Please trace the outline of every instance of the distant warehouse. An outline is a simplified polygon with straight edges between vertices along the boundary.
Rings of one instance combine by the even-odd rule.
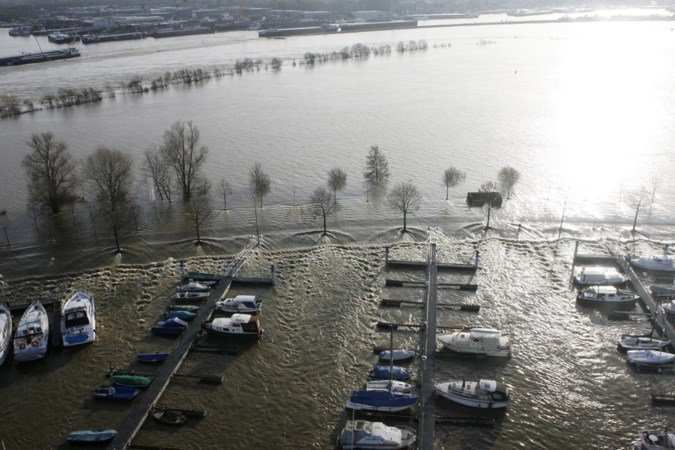
[[[501,207],[502,203],[502,195],[498,192],[468,192],[466,201],[469,207],[481,207],[488,203],[495,207]]]

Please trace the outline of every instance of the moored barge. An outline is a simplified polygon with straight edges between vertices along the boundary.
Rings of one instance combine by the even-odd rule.
[[[67,48],[69,49],[51,51],[36,53],[24,53],[12,56],[0,58],[0,66],[9,66],[20,65],[72,58],[81,56],[78,48]]]

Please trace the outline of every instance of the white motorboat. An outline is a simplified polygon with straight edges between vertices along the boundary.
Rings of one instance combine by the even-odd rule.
[[[637,350],[662,350],[670,344],[670,341],[666,340],[657,339],[645,336],[623,336],[618,342],[617,346],[620,351]]]
[[[416,354],[415,350],[397,349],[392,350],[384,350],[380,352],[378,356],[381,360],[388,361],[392,360],[395,361],[404,361],[413,358]]]
[[[91,294],[83,292],[74,292],[68,299],[63,307],[61,322],[61,330],[63,343],[64,347],[85,344],[93,342],[96,337],[96,313],[94,300]]]
[[[489,328],[472,328],[467,330],[463,330],[439,336],[438,338],[446,349],[457,353],[489,356],[510,357],[512,353],[509,337],[502,335],[500,330]]]
[[[31,303],[22,316],[19,322],[15,333],[14,342],[14,359],[19,362],[32,361],[42,358],[46,355],[48,347],[49,329],[49,319],[46,311],[41,302],[36,300]]]
[[[665,274],[670,275],[675,274],[675,263],[674,265],[675,258],[672,256],[667,254],[668,250],[668,244],[663,247],[664,253],[663,255],[654,255],[646,257],[631,258],[630,263],[634,268],[658,274]]]
[[[221,299],[216,302],[216,308],[221,311],[227,313],[234,313],[255,314],[259,312],[261,307],[261,302],[258,302],[256,296],[252,295],[238,295],[232,298]]]
[[[478,381],[468,381],[464,380],[441,383],[435,385],[435,392],[439,395],[457,403],[470,407],[496,409],[507,407],[509,399],[509,389],[505,384],[492,380],[482,379]]]
[[[342,449],[350,449],[391,450],[404,449],[412,445],[417,439],[415,432],[412,428],[400,426],[388,426],[381,422],[374,422],[363,420],[348,420],[339,437],[339,443]]]
[[[626,355],[628,362],[638,367],[647,366],[656,367],[671,364],[675,361],[675,354],[667,352],[655,350],[628,350]]]
[[[671,300],[670,302],[663,303],[662,306],[663,309],[665,314],[671,316],[675,316],[675,300]]]
[[[171,299],[180,302],[200,301],[204,299],[209,297],[210,292],[204,291],[178,291],[172,295]]]
[[[10,352],[13,326],[11,311],[5,303],[0,303],[0,367],[5,362]]]
[[[412,384],[401,381],[395,380],[371,380],[366,383],[366,390],[382,390],[401,393],[407,393],[411,391],[413,387]]]
[[[675,432],[669,428],[662,431],[643,431],[638,441],[634,443],[634,450],[654,450],[675,449]]]
[[[238,313],[226,318],[216,318],[209,322],[206,322],[203,326],[208,333],[219,336],[232,337],[238,337],[257,338],[261,336],[263,332],[258,315],[242,314]]]
[[[577,293],[577,302],[582,305],[589,306],[598,306],[616,309],[632,309],[635,305],[636,301],[641,297],[628,291],[618,289],[614,286],[608,285],[597,285],[583,288]]]
[[[587,267],[582,267],[577,271],[575,273],[573,280],[574,284],[578,286],[613,285],[624,285],[628,281],[628,277],[618,272],[615,268],[595,266],[591,266]]]
[[[191,281],[181,286],[177,286],[177,292],[208,292],[211,288],[201,283],[195,281]]]

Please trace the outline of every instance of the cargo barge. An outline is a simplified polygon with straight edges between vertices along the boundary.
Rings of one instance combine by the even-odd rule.
[[[376,22],[363,22],[343,23],[325,24],[319,27],[289,28],[262,30],[258,33],[259,37],[278,37],[298,35],[321,34],[327,34],[351,32],[372,31],[396,29],[415,28],[419,25],[417,20],[397,20],[399,21]]]
[[[129,32],[131,33],[108,34],[91,34],[83,35],[81,39],[83,44],[92,44],[99,43],[120,41],[125,40],[132,40],[145,38],[145,33],[139,32]]]
[[[20,65],[43,62],[77,57],[81,56],[79,50],[75,48],[67,48],[69,49],[51,51],[36,53],[23,53],[18,55],[0,58],[0,66],[9,66]]]

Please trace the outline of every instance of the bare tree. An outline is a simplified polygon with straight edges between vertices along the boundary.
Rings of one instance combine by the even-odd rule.
[[[653,204],[654,203],[656,191],[657,191],[661,184],[661,180],[659,178],[653,177],[651,183],[651,202],[649,203]]]
[[[323,187],[319,187],[312,193],[310,201],[314,210],[323,216],[323,235],[327,235],[327,217],[333,214],[336,210],[337,205],[334,200],[332,194]]]
[[[466,175],[465,173],[459,170],[454,167],[449,167],[451,168],[446,169],[444,173],[443,182],[446,188],[446,195],[445,200],[448,200],[449,196],[449,189],[457,185],[465,179]]]
[[[75,187],[77,182],[75,170],[76,164],[68,151],[65,142],[55,141],[52,133],[48,132],[40,134],[33,134],[27,145],[33,150],[21,160],[29,180],[30,203],[49,208],[53,214],[60,212],[65,205],[75,201]]]
[[[199,180],[205,180],[200,175],[201,169],[206,160],[208,149],[205,145],[200,145],[200,133],[198,127],[190,121],[187,122],[177,121],[164,134],[164,141],[159,150],[164,160],[174,171],[185,201],[189,200],[194,191],[199,188],[198,184]]]
[[[518,181],[520,177],[520,173],[515,169],[509,166],[505,166],[500,170],[498,175],[499,181],[503,187],[507,189],[507,199],[511,198],[510,197],[510,193],[512,188]]]
[[[11,246],[11,244],[8,233],[9,223],[8,214],[6,210],[1,210],[0,213],[0,228],[2,228],[6,240],[7,246]]]
[[[345,188],[347,181],[347,174],[340,168],[336,168],[331,169],[328,173],[328,186],[333,192],[333,199],[334,203],[337,203],[337,198],[336,196],[337,192],[342,190]]]
[[[492,193],[497,192],[498,188],[497,183],[491,181],[483,183],[479,189],[479,192],[488,193]],[[490,228],[490,223],[492,204],[492,198],[490,197],[486,203],[485,201],[485,206],[487,217],[487,222],[485,228],[486,230]]]
[[[221,179],[218,185],[218,187],[219,191],[223,198],[224,206],[224,210],[228,210],[227,204],[227,200],[228,196],[232,194],[232,189],[229,183],[223,179]]]
[[[375,145],[371,147],[366,159],[366,166],[364,172],[364,177],[368,186],[368,192],[372,189],[376,191],[376,193],[381,193],[386,187],[390,175],[387,160],[384,154],[380,151],[378,146]]]
[[[411,183],[407,182],[405,183],[398,183],[389,193],[387,197],[388,202],[391,207],[398,210],[403,213],[403,232],[407,232],[407,217],[408,213],[414,213],[419,209],[422,197],[416,186]]]
[[[201,230],[208,219],[212,214],[211,199],[207,193],[200,193],[192,198],[186,206],[186,212],[192,223],[197,235],[197,245],[201,244]]]
[[[635,212],[633,224],[631,232],[633,235],[636,231],[636,225],[638,220],[638,216],[641,208],[645,204],[648,199],[650,193],[648,191],[645,187],[641,187],[638,191],[635,192],[630,196],[629,203],[632,208],[634,208]]]
[[[173,182],[173,178],[171,174],[171,168],[163,158],[159,150],[155,149],[153,150],[149,149],[144,152],[145,161],[144,164],[144,169],[152,178],[155,190],[161,202],[165,199],[171,204],[172,199],[171,194]]]
[[[132,182],[132,160],[131,156],[118,150],[108,148],[101,146],[92,154],[85,159],[83,174],[93,187],[92,191],[97,201],[99,211],[107,216],[115,241],[117,251],[121,252],[120,240],[125,231],[133,221],[133,199],[130,194]]]
[[[263,197],[271,191],[271,179],[263,170],[261,163],[257,162],[250,171],[250,184],[253,195],[256,200],[259,200],[259,204],[262,209],[263,205]]]

